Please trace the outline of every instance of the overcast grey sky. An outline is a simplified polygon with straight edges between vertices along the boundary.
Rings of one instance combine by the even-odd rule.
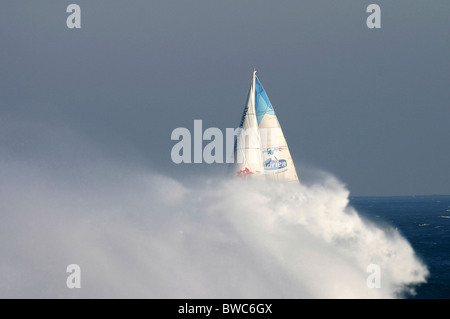
[[[302,178],[302,166],[311,166],[331,172],[348,185],[352,195],[450,194],[450,92],[450,1],[440,1],[259,1],[84,1],[38,1],[2,0],[0,6],[0,151],[3,161],[28,161],[61,169],[67,161],[77,159],[80,165],[88,165],[88,161],[65,132],[69,131],[80,136],[108,159],[128,165],[140,165],[176,176],[214,172],[220,165],[173,164],[169,153],[175,142],[170,139],[171,131],[177,127],[193,128],[193,119],[202,119],[204,127],[236,127],[239,123],[253,69],[257,69],[261,80],[276,111]],[[381,6],[381,29],[371,30],[366,27],[366,8],[372,2]],[[71,2],[81,6],[81,29],[68,29],[66,8]]]

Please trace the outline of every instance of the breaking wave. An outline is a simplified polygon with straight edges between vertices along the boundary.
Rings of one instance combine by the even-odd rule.
[[[426,266],[418,259],[408,241],[396,230],[388,232],[360,216],[348,203],[348,189],[332,176],[323,174],[321,179],[307,185],[264,184],[225,178],[180,181],[158,174],[105,165],[71,178],[27,165],[9,162],[0,164],[0,205],[1,210],[0,223],[0,297],[88,298],[397,298],[413,292],[414,286],[424,282],[428,273]],[[81,289],[66,288],[66,266],[73,263],[81,266]],[[369,288],[367,283],[369,264],[379,265],[381,272],[381,288]]]
[[[427,268],[416,256],[410,244],[396,229],[385,231],[385,225],[380,226],[360,216],[349,204],[347,188],[331,175],[297,165],[303,185],[260,183],[215,175],[201,178],[173,178],[142,169],[127,161],[115,161],[68,128],[31,121],[6,121],[2,117],[0,150],[0,298],[301,298],[397,298],[413,292],[416,285],[425,282],[428,273]],[[69,264],[78,264],[81,269],[81,289],[69,289],[66,285]],[[380,288],[369,288],[367,283],[372,263],[380,268]]]

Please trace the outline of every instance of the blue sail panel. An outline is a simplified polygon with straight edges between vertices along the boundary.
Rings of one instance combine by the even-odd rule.
[[[273,108],[266,93],[261,84],[258,78],[256,76],[255,83],[255,108],[258,125],[259,125],[261,121],[265,114],[275,115],[274,109]]]

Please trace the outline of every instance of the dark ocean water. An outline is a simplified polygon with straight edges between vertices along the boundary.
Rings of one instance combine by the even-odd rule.
[[[416,289],[416,295],[408,298],[427,299],[450,299],[450,195],[434,195],[432,196],[407,196],[385,197],[350,197],[350,204],[362,215],[368,217],[372,220],[385,222],[398,229],[410,243],[419,257],[427,266],[430,273],[427,282]]]

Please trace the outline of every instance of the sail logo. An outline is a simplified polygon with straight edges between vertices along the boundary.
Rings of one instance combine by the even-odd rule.
[[[283,159],[279,159],[279,152],[280,152],[285,149],[282,147],[276,147],[274,148],[269,148],[264,151],[269,157],[268,159],[263,162],[264,169],[267,170],[275,170],[282,169],[286,167],[287,167],[287,161]]]
[[[287,167],[287,161],[282,159],[280,160],[268,158],[263,164],[265,170],[276,170],[281,169]]]
[[[237,172],[237,176],[238,176],[242,178],[248,178],[250,175],[255,174],[249,170],[250,169],[246,167],[244,170],[239,170],[241,171]]]

